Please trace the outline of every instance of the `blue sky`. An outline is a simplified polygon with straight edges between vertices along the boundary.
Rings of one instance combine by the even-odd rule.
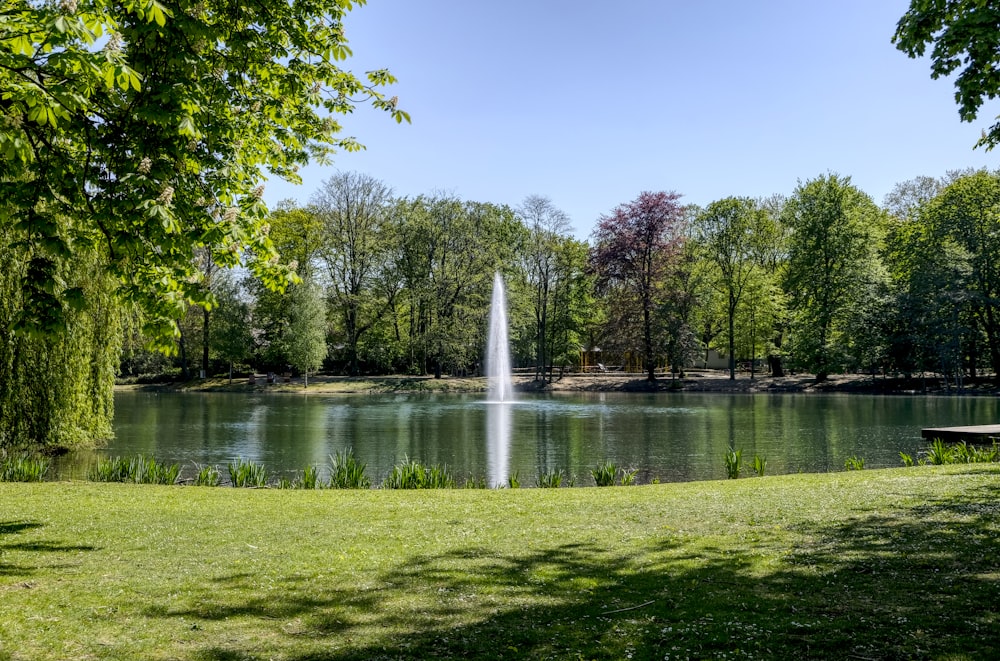
[[[345,65],[356,73],[387,66],[400,80],[389,92],[412,117],[412,125],[398,125],[387,116],[363,108],[342,119],[345,132],[366,144],[366,152],[337,154],[334,166],[305,168],[302,186],[270,181],[264,197],[270,204],[289,197],[304,204],[323,181],[338,169],[364,172],[385,181],[399,195],[446,193],[470,200],[518,205],[529,194],[545,195],[570,216],[577,237],[588,238],[599,217],[648,189],[680,192],[683,202],[702,205],[730,195],[790,194],[798,183],[831,171],[848,177],[879,203],[895,183],[921,175],[939,176],[951,169],[996,166],[997,154],[972,147],[997,110],[989,105],[973,125],[959,122],[951,81],[930,79],[928,60],[911,60],[893,46],[890,37],[909,0],[781,0],[696,2],[675,0],[625,0],[615,3],[580,0],[371,0],[349,14],[344,27],[355,55]]]

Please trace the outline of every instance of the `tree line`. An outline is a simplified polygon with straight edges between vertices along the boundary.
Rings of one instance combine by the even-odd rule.
[[[129,374],[168,369],[215,374],[233,369],[307,373],[322,369],[341,374],[479,374],[481,367],[493,273],[500,271],[507,282],[513,356],[519,368],[532,368],[537,380],[601,361],[608,369],[640,369],[652,380],[659,374],[681,374],[714,350],[727,359],[731,379],[740,366],[782,377],[789,369],[815,374],[818,379],[847,371],[905,375],[936,373],[954,382],[1000,372],[1000,214],[1000,172],[962,171],[939,178],[922,177],[898,184],[880,206],[846,177],[829,173],[801,183],[789,194],[764,198],[726,197],[701,207],[683,204],[677,192],[645,192],[600,217],[588,242],[574,238],[568,216],[544,196],[530,196],[515,207],[440,196],[396,197],[383,181],[353,172],[338,173],[325,182],[306,205],[283,202],[269,216],[270,237],[301,278],[284,292],[275,292],[249,273],[203,265],[206,296],[217,302],[210,310],[191,305],[181,323],[176,357],[169,361],[143,350],[141,336],[127,337],[121,372]]]

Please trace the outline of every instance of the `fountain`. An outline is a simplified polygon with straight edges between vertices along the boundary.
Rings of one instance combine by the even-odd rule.
[[[495,273],[491,302],[486,355],[485,360],[488,383],[488,402],[509,402],[514,400],[513,386],[511,375],[511,362],[508,335],[507,306],[503,279],[499,272]]]
[[[488,471],[491,487],[503,486],[508,477],[512,419],[511,403],[514,399],[509,343],[506,299],[502,277],[498,271],[495,275],[491,301],[487,345],[485,360],[488,383],[487,414]]]

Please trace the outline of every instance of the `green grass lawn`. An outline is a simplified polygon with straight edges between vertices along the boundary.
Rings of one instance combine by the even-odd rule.
[[[297,660],[471,658],[550,659],[811,659],[1000,659],[1000,468],[993,466],[932,467],[612,488],[422,491],[289,491],[78,483],[0,484],[0,659],[86,659]]]

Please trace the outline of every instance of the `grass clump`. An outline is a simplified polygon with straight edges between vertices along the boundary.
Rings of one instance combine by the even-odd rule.
[[[242,458],[236,458],[229,464],[228,469],[231,486],[239,488],[262,488],[267,486],[268,475],[265,466],[261,463],[243,460]]]
[[[6,456],[0,458],[0,481],[7,482],[38,482],[42,481],[49,468],[49,461],[42,457],[34,456],[26,455]]]
[[[425,466],[416,460],[404,460],[403,463],[395,465],[390,473],[383,481],[382,489],[450,489],[456,487],[455,479],[447,465],[437,465]]]
[[[515,470],[514,472],[509,475],[507,482],[507,486],[512,489],[516,489],[520,488],[519,471]]]
[[[152,457],[144,455],[138,455],[131,457],[119,457],[99,458],[88,472],[88,480],[96,482],[112,482],[146,484],[158,484],[171,485],[176,483],[180,470],[179,464],[163,464],[158,462]]]
[[[852,456],[845,460],[845,469],[850,471],[851,470],[863,470],[865,467],[865,462],[864,458],[856,456]]]
[[[366,474],[366,463],[360,462],[354,455],[351,447],[343,451],[339,451],[330,457],[331,469],[329,487],[335,489],[367,489],[371,487],[371,480]]]

